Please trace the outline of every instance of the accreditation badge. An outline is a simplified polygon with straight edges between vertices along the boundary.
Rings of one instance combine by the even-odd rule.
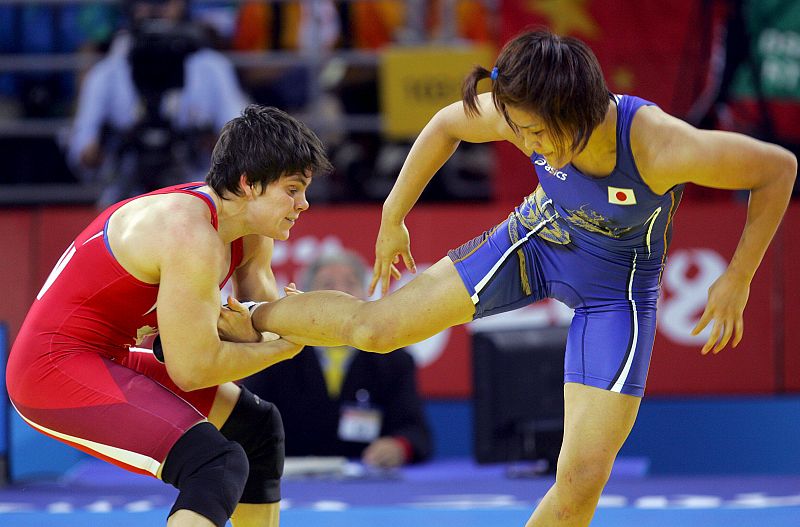
[[[375,408],[367,406],[343,405],[341,409],[338,430],[338,438],[344,441],[370,443],[379,437],[383,416],[381,411]]]

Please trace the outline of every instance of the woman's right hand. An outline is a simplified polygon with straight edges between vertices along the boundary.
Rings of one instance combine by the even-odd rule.
[[[369,289],[369,295],[373,294],[379,280],[381,284],[381,296],[385,296],[388,291],[392,278],[399,279],[401,274],[396,265],[402,259],[405,266],[411,273],[416,273],[416,266],[410,250],[410,238],[408,230],[403,221],[396,223],[383,220],[381,224],[376,243],[375,254],[376,254],[372,278]]]

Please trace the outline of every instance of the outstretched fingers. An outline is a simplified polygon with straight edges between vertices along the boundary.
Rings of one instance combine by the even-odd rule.
[[[399,279],[401,275],[401,273],[393,263],[385,263],[379,260],[376,260],[373,270],[373,274],[368,291],[370,296],[374,294],[375,288],[380,281],[381,287],[381,296],[385,296],[387,294],[392,278]]]
[[[713,321],[712,331],[701,350],[701,354],[705,355],[709,353],[716,354],[722,351],[730,342],[733,348],[737,347],[743,337],[744,327],[743,317],[740,313],[737,317],[716,316],[712,315],[708,307],[707,307],[697,324],[691,332],[692,335],[698,335]]]
[[[739,316],[735,324],[734,331],[734,336],[732,346],[734,348],[738,346],[742,339],[744,331],[744,323],[743,316]]]
[[[397,280],[401,279],[401,272],[397,266],[400,260],[400,255],[395,255],[392,262],[389,263],[376,259],[373,269],[373,274],[368,291],[369,296],[373,295],[378,283],[381,283],[381,296],[385,296],[389,289],[392,279]],[[416,273],[416,267],[413,259],[409,253],[401,255],[405,266],[412,272]]]
[[[406,251],[402,253],[402,257],[405,267],[412,273],[416,273],[417,271],[415,262],[412,255],[411,255],[410,251]]]

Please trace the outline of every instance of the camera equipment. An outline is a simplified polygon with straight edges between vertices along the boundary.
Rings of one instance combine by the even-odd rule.
[[[190,23],[158,19],[141,21],[133,31],[133,42],[128,59],[131,65],[134,84],[144,99],[149,111],[151,107],[160,103],[161,98],[168,90],[180,88],[184,85],[184,61],[192,53],[200,49],[203,44],[203,34],[200,28]]]
[[[143,113],[133,128],[122,138],[119,159],[118,182],[125,188],[124,193],[129,195],[158,188],[190,179],[194,145],[199,135],[198,130],[178,130],[173,125],[172,116],[164,115],[165,101],[184,86],[185,63],[189,56],[204,46],[203,30],[194,24],[161,19],[149,19],[138,22],[132,32],[132,45],[128,56],[134,84],[141,98]]]

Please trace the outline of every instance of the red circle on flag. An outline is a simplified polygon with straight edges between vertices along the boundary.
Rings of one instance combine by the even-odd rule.
[[[616,199],[619,201],[625,201],[627,200],[627,196],[624,192],[620,191],[619,190],[616,194]]]

